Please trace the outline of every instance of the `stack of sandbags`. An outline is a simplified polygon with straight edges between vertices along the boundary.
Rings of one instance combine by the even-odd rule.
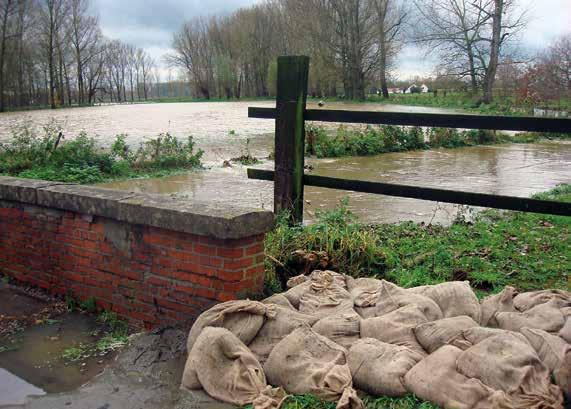
[[[283,388],[287,393],[310,394],[327,401],[338,401],[338,408],[348,409],[363,408],[353,386],[372,395],[402,396],[411,393],[446,408],[499,409],[561,409],[563,393],[571,399],[571,293],[558,290],[549,290],[518,294],[514,288],[508,286],[500,293],[478,300],[467,282],[453,282],[405,289],[387,281],[368,278],[353,279],[331,271],[315,271],[308,276],[293,277],[288,283],[289,290],[261,301],[232,301],[218,305],[202,314],[190,331],[188,345],[190,352],[182,383],[187,388],[204,388],[211,396],[239,405],[252,402],[257,409],[274,409],[284,398],[283,390],[271,388],[268,384]],[[234,367],[241,375],[233,381],[222,371],[232,372]],[[213,375],[201,374],[198,368],[209,368],[214,365]],[[232,382],[242,383],[240,376],[249,373],[245,386],[235,386]],[[231,388],[232,394],[224,393],[225,388]],[[206,352],[209,342],[214,346]]]

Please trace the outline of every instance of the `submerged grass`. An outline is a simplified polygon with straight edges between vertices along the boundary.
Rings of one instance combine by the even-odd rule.
[[[0,175],[5,175],[44,180],[88,184],[111,180],[165,175],[193,169],[201,166],[202,150],[195,151],[192,136],[185,141],[181,141],[167,133],[145,142],[136,150],[131,150],[125,141],[126,135],[118,135],[111,149],[105,150],[98,147],[96,140],[81,132],[75,139],[65,140],[60,127],[54,121],[44,127],[43,132],[39,133],[26,126],[13,130],[11,139],[8,143],[0,144]]]
[[[462,130],[446,128],[432,128],[389,126],[369,126],[362,128],[357,128],[341,126],[333,133],[322,127],[309,125],[306,130],[306,154],[322,158],[349,156],[361,156],[374,155],[391,152],[398,152],[439,148],[453,148],[504,143],[534,143],[546,138],[553,139],[569,139],[569,135],[563,134],[520,133],[513,135],[487,130]]]
[[[281,291],[280,285],[289,277],[298,274],[295,251],[326,252],[329,257],[329,268],[356,277],[362,276],[384,278],[404,287],[410,287],[454,280],[469,280],[480,295],[499,291],[506,285],[511,285],[521,290],[530,290],[544,288],[568,289],[571,266],[571,217],[490,210],[478,213],[471,222],[461,217],[449,227],[408,222],[397,224],[367,225],[362,223],[348,210],[345,202],[332,211],[318,213],[315,224],[302,227],[289,227],[285,215],[279,218],[276,228],[266,238],[268,291]],[[562,185],[552,191],[536,196],[545,199],[571,202],[571,185]]]

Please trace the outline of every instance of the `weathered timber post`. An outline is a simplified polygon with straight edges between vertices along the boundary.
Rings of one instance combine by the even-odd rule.
[[[301,223],[303,218],[303,197],[304,189],[303,184],[304,162],[305,127],[304,113],[306,108],[309,64],[309,56],[285,56],[278,58],[278,78],[277,82],[276,115],[274,200],[274,212],[277,213],[283,210],[290,210],[292,223]]]

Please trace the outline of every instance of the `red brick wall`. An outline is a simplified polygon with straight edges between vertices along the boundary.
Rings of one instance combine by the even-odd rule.
[[[0,271],[22,282],[38,286],[52,292],[63,294],[70,292],[82,301],[94,297],[99,307],[114,311],[135,325],[148,328],[184,322],[195,318],[202,311],[219,302],[247,296],[262,291],[264,276],[264,258],[263,235],[233,240],[221,240],[144,226],[128,224],[100,217],[95,217],[64,211],[56,211],[34,206],[22,206],[13,208],[0,208]]]

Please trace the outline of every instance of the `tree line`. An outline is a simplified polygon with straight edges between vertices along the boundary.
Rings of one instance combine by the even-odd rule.
[[[494,93],[514,95],[523,100],[536,101],[571,97],[571,35],[564,36],[537,56],[523,55],[516,46],[529,18],[514,0],[266,0],[229,14],[195,18],[186,22],[173,34],[172,51],[164,58],[168,67],[180,73],[174,80],[170,72],[161,84],[158,66],[144,50],[103,36],[97,16],[89,14],[89,0],[0,0],[0,111],[7,107],[83,105],[98,102],[122,102],[166,97],[223,98],[262,97],[275,95],[278,55],[302,54],[311,56],[309,93],[317,97],[343,97],[349,99],[364,99],[372,87],[388,99],[390,86],[399,83],[396,73],[397,57],[405,44],[416,44],[422,52],[438,61],[434,78],[424,79],[429,86],[466,90],[485,103],[491,103]]]
[[[0,113],[6,109],[33,106],[44,106],[89,105],[99,101],[119,102],[148,99],[155,63],[146,51],[120,41],[106,38],[102,35],[98,17],[89,13],[90,0],[0,0]]]
[[[311,56],[310,79],[310,93],[316,97],[342,96],[348,99],[365,99],[369,87],[377,88],[385,99],[389,97],[388,85],[396,83],[395,62],[404,44],[415,44],[428,56],[437,58],[436,80],[431,83],[465,89],[485,103],[491,103],[496,87],[518,87],[519,83],[534,83],[536,90],[549,86],[549,91],[533,91],[534,96],[550,93],[571,96],[569,60],[561,65],[565,48],[569,53],[569,35],[565,36],[538,57],[523,54],[517,46],[529,20],[527,12],[518,5],[516,0],[267,0],[229,15],[193,19],[185,23],[173,37],[173,53],[167,58],[171,65],[184,69],[196,97],[211,98],[250,96],[269,96],[275,94],[276,56],[288,54],[302,54]],[[546,80],[537,77],[540,72]]]

